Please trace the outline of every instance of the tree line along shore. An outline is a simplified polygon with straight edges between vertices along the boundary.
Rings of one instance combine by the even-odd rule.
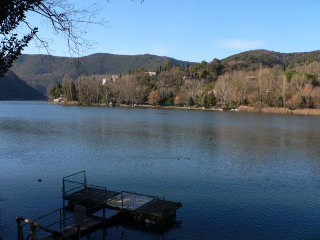
[[[50,90],[49,100],[56,103],[71,105],[105,105],[177,108],[215,110],[227,110],[234,109],[247,112],[279,113],[286,114],[305,114],[320,115],[320,62],[316,59],[288,64],[277,65],[270,67],[256,64],[254,68],[246,66],[243,61],[232,61],[224,65],[220,60],[214,59],[211,63],[204,62],[191,66],[175,66],[169,61],[158,67],[155,72],[141,68],[131,71],[127,74],[111,75],[81,75],[75,80],[67,76],[63,78],[62,82]]]

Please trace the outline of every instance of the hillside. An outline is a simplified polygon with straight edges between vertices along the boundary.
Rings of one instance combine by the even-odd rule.
[[[57,82],[61,82],[63,78],[66,74],[75,79],[82,74],[90,75],[91,74],[125,74],[132,70],[142,67],[148,70],[154,70],[169,60],[175,65],[187,65],[187,62],[178,60],[171,58],[152,55],[147,54],[143,55],[119,55],[103,53],[98,53],[77,59],[66,57],[60,57],[44,55],[21,55],[14,65],[11,70],[17,75],[24,80],[31,86],[43,94],[47,94],[48,90],[56,85]],[[293,53],[282,53],[265,50],[254,50],[236,54],[221,60],[223,66],[230,66],[224,69],[228,71],[238,69],[255,70],[259,68],[260,64],[265,67],[270,67],[283,64],[292,63],[298,64],[315,60],[320,60],[320,51]],[[196,63],[189,63],[192,65]]]
[[[46,94],[49,89],[55,86],[57,82],[61,82],[62,78],[66,74],[73,78],[77,78],[81,74],[118,74],[120,73],[125,74],[129,72],[129,70],[134,70],[141,67],[150,70],[155,70],[169,60],[175,65],[186,64],[188,63],[171,58],[145,54],[146,55],[135,55],[131,56],[127,55],[118,55],[102,53],[98,53],[77,59],[66,57],[59,57],[44,55],[24,55],[20,56],[14,65],[11,70],[20,77],[25,80],[28,84],[44,94]]]
[[[253,70],[258,68],[261,63],[265,67],[272,67],[276,65],[287,64],[297,64],[306,62],[310,62],[316,60],[320,60],[320,51],[305,52],[295,53],[283,53],[265,50],[251,50],[253,51],[248,51],[233,55],[222,60],[222,64],[239,64],[241,68],[245,68]]]
[[[31,87],[22,80],[20,78],[10,71],[2,77],[0,79],[0,100],[44,100],[45,98],[43,95]]]

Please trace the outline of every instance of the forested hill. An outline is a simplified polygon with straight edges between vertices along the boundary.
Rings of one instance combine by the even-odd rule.
[[[254,70],[260,67],[260,63],[264,67],[272,67],[276,65],[289,64],[294,64],[309,63],[315,60],[320,60],[320,51],[305,52],[293,53],[283,53],[265,50],[251,50],[253,51],[248,51],[233,55],[222,60],[222,63],[226,65],[232,65],[233,67],[238,69],[243,68]]]
[[[0,100],[43,100],[45,99],[44,95],[40,93],[31,87],[13,73],[10,71],[7,73],[2,77],[0,77]]]
[[[103,53],[99,53],[76,59],[65,57],[59,57],[44,55],[24,55],[20,56],[14,65],[11,70],[16,74],[23,79],[30,85],[44,94],[46,94],[47,90],[54,86],[57,82],[61,82],[63,78],[66,74],[75,79],[82,74],[90,75],[93,74],[127,74],[131,70],[135,70],[139,68],[143,68],[147,70],[154,71],[161,65],[170,60],[175,65],[181,65],[179,64],[187,65],[187,61],[182,61],[171,58],[152,55],[147,54],[143,55],[118,55]]]
[[[63,78],[66,74],[75,79],[82,74],[90,75],[95,74],[126,74],[131,70],[135,70],[139,68],[143,68],[147,70],[154,71],[161,65],[170,60],[175,65],[187,65],[189,62],[177,60],[172,58],[152,55],[147,54],[143,55],[119,55],[103,53],[99,53],[76,59],[65,57],[60,57],[44,55],[21,55],[14,65],[11,70],[21,78],[25,80],[28,84],[45,95],[49,89],[55,86],[57,82],[61,82]],[[282,53],[264,50],[253,50],[236,54],[221,60],[221,62],[224,66],[225,71],[240,70],[255,70],[259,68],[260,64],[264,67],[270,67],[289,63],[294,64],[309,63],[315,60],[320,60],[320,51],[293,53]],[[190,63],[191,66],[196,63]]]

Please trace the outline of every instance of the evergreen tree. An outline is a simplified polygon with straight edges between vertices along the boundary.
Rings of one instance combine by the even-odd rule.
[[[205,94],[203,94],[201,101],[201,106],[206,107],[204,108],[208,107],[208,96]]]
[[[216,104],[216,98],[214,94],[213,93],[209,93],[211,94],[208,94],[207,100],[208,102],[208,106],[215,106]]]
[[[187,101],[187,106],[190,107],[194,105],[194,101],[192,97],[190,96]]]

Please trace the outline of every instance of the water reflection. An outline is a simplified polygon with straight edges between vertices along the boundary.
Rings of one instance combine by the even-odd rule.
[[[164,239],[210,239],[214,237],[220,239],[257,239],[304,239],[316,239],[320,234],[317,223],[320,219],[320,164],[320,134],[319,117],[205,112],[167,110],[72,107],[54,106],[41,103],[29,103],[0,102],[0,198],[4,199],[0,204],[2,211],[0,217],[0,226],[6,226],[4,232],[0,231],[4,239],[16,239],[14,216],[19,215],[38,215],[61,206],[61,178],[65,175],[85,169],[92,178],[92,184],[106,185],[111,189],[117,190],[122,189],[165,197],[183,202],[183,208],[177,211],[177,222],[182,221],[178,228],[173,228],[164,234]],[[144,233],[126,226],[107,231],[107,238],[122,239],[162,239],[163,236]],[[41,183],[36,182],[38,178],[44,179]]]

